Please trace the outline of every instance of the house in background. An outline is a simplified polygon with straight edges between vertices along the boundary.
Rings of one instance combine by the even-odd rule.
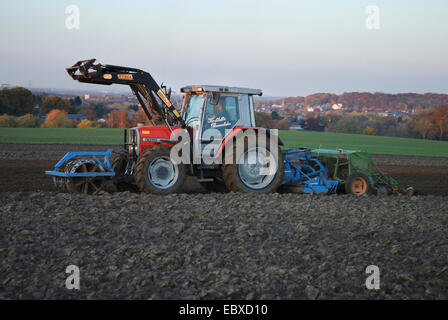
[[[69,120],[83,120],[87,119],[87,116],[80,114],[68,114],[67,116]],[[45,120],[46,119],[46,115],[41,115],[40,118]]]

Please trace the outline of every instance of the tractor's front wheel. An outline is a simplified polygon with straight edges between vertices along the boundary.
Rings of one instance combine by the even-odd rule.
[[[141,192],[160,194],[166,194],[180,192],[184,183],[187,174],[186,171],[185,165],[181,164],[175,164],[170,157],[170,148],[166,146],[154,146],[144,152],[139,158],[136,164],[135,171],[135,177],[136,183]]]
[[[243,152],[237,152],[236,143],[233,147],[234,163],[227,163],[222,166],[222,172],[225,183],[229,190],[235,192],[271,193],[276,191],[283,182],[284,172],[284,162],[283,155],[279,147],[271,152],[270,147],[261,143],[254,146],[246,146]]]
[[[115,153],[110,162],[111,167],[114,171],[116,175],[122,175],[124,174],[126,169],[129,156],[128,152],[126,150],[122,150],[119,152]]]

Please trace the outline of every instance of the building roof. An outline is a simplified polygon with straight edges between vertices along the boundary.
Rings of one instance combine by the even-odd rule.
[[[235,87],[222,86],[210,85],[189,85],[191,86],[186,86],[181,88],[181,92],[185,93],[188,92],[211,92],[234,93],[239,93],[253,95],[257,95],[261,96],[263,92],[259,89],[255,89]]]
[[[87,116],[79,114],[68,114],[67,116],[69,120],[82,120],[87,119]]]
[[[87,119],[87,116],[80,114],[67,114],[67,118],[70,120],[82,120]],[[40,115],[41,120],[42,119],[46,119],[46,115]]]

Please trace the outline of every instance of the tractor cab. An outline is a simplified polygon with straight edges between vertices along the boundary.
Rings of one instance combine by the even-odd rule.
[[[187,86],[181,88],[181,92],[185,93],[184,101],[181,113],[187,127],[191,127],[197,130],[202,135],[207,130],[214,129],[218,131],[223,139],[235,126],[248,127],[255,127],[254,107],[253,96],[256,95],[262,96],[262,91],[258,89],[205,85],[199,85],[197,86]]]
[[[182,107],[181,114],[186,126],[192,128],[193,153],[198,160],[205,153],[213,153],[209,156],[216,156],[217,149],[212,149],[208,152],[204,150],[210,144],[212,140],[219,144],[237,127],[251,128],[256,127],[254,113],[253,95],[262,95],[262,91],[257,89],[207,85],[181,87],[181,92],[185,93],[184,102]]]

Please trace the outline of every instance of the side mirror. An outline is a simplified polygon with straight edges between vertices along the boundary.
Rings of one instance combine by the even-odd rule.
[[[220,94],[216,92],[212,92],[212,96],[210,100],[210,104],[215,105],[217,105],[219,101],[220,97]]]

